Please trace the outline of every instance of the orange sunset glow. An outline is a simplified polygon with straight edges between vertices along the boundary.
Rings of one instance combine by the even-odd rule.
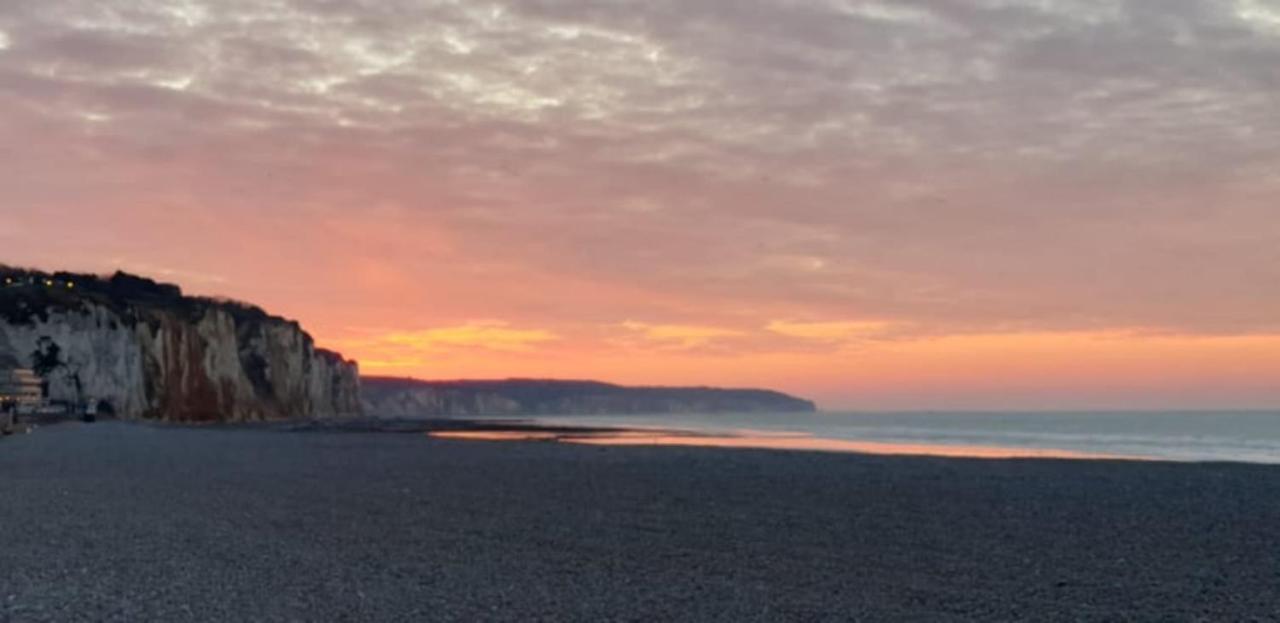
[[[554,441],[576,444],[602,446],[670,446],[778,450],[796,450],[884,455],[930,456],[956,458],[1003,459],[1047,458],[1066,459],[1113,459],[1138,460],[1131,458],[1049,449],[991,447],[985,446],[910,444],[854,441],[821,438],[799,434],[752,434],[748,431],[737,435],[705,435],[626,431],[614,433],[566,434],[538,431],[446,431],[429,433],[433,438],[468,441]]]
[[[0,263],[101,273],[121,269],[180,284],[187,292],[246,300],[301,322],[320,344],[358,360],[363,374],[443,379],[520,377],[596,379],[629,384],[765,386],[813,398],[825,409],[1265,408],[1280,405],[1280,137],[1272,65],[1240,51],[1277,45],[1280,14],[1257,2],[1225,2],[1182,17],[1185,39],[1161,30],[1159,15],[1124,15],[1088,2],[1014,16],[913,4],[892,9],[754,7],[716,10],[695,2],[563,11],[553,2],[420,3],[390,11],[339,3],[284,2],[255,7],[194,1],[123,8],[54,2],[0,10]],[[1150,56],[1163,69],[1135,77],[1132,65]],[[1096,28],[1096,36],[1061,41],[1054,35]],[[1086,39],[1098,62],[1084,62],[1074,48]]]

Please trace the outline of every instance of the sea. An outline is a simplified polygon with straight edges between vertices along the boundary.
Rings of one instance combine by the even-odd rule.
[[[1198,462],[1240,462],[1280,464],[1280,411],[1194,411],[1128,412],[856,412],[642,415],[610,416],[551,416],[536,418],[538,423],[559,426],[595,426],[657,431],[677,431],[697,437],[755,439],[787,441],[782,447],[828,449],[884,448],[890,454],[936,454],[965,456],[967,448],[975,456],[999,456],[992,451],[1007,450],[1010,456],[1061,456],[1075,458],[1122,458]]]

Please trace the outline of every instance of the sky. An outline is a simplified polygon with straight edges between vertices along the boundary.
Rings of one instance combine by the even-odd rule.
[[[301,321],[320,343],[361,361],[363,373],[441,378],[508,377],[596,378],[626,383],[767,386],[808,396],[830,409],[1268,408],[1280,402],[1280,0],[597,0],[8,0],[0,12],[0,262],[49,269],[136,272],[181,284],[188,292],[247,300]]]

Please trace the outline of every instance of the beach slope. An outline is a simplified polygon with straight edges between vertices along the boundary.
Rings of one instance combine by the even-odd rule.
[[[439,440],[419,434],[369,434],[109,424],[57,426],[0,442],[0,522],[9,532],[0,551],[0,621],[120,620],[637,620],[760,621],[794,620],[1240,620],[1280,618],[1280,581],[1272,553],[1280,549],[1280,469],[1267,466],[1042,460],[997,461],[671,447],[615,447]]]

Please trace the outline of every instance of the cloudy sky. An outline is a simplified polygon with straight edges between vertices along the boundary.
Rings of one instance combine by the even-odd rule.
[[[554,376],[650,383],[764,384],[813,396],[830,408],[1042,408],[1280,406],[1280,0],[596,0],[8,0],[0,12],[0,262],[107,272],[118,267],[181,283],[188,291],[247,299],[302,321],[322,343],[360,359],[366,373],[451,377]]]

